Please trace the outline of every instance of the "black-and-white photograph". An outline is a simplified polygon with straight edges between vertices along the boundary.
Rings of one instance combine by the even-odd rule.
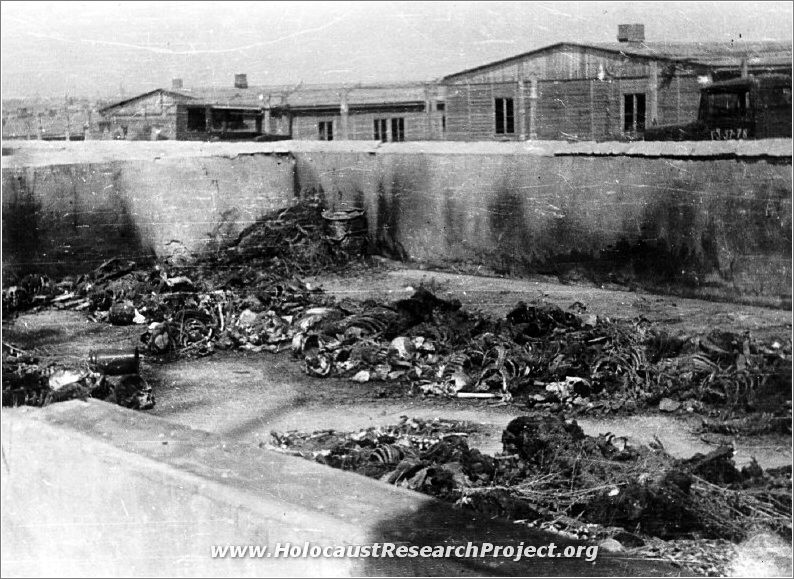
[[[792,2],[460,1],[4,1],[0,2],[2,123],[2,361],[0,573],[3,577],[792,577]]]

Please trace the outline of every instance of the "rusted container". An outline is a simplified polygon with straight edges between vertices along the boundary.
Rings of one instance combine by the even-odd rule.
[[[139,352],[137,347],[132,351],[115,350],[111,349],[93,350],[89,353],[89,366],[92,371],[99,372],[109,375],[114,375],[137,374],[139,367]]]
[[[114,325],[128,325],[132,324],[135,316],[135,308],[130,302],[117,302],[111,306],[108,312],[108,321]]]
[[[365,249],[368,231],[365,213],[361,208],[347,211],[324,211],[322,215],[326,223],[326,238],[348,252],[359,253]]]

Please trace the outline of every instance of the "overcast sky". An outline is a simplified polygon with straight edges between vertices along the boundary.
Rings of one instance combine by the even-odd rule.
[[[792,2],[241,2],[4,2],[0,4],[2,80],[2,96],[119,96],[122,87],[127,96],[170,84],[170,78],[183,77],[185,86],[232,85],[234,73],[247,73],[250,85],[306,83],[373,82],[433,79],[462,69],[562,41],[597,42],[614,41],[619,23],[645,23],[647,40],[695,41],[704,40],[792,40]]]

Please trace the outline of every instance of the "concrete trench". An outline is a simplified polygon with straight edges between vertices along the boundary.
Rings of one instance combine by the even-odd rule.
[[[155,384],[156,408],[138,415],[97,402],[72,402],[43,409],[3,409],[3,511],[3,541],[15,554],[2,560],[3,574],[200,576],[210,574],[261,575],[674,575],[681,571],[663,564],[604,557],[594,566],[575,561],[505,563],[482,560],[344,561],[293,560],[236,562],[207,558],[210,543],[251,544],[280,540],[361,543],[386,540],[428,544],[474,540],[523,540],[543,543],[555,538],[455,511],[428,498],[265,450],[271,430],[350,430],[396,423],[401,415],[468,420],[484,425],[470,442],[485,452],[501,451],[501,430],[521,409],[482,402],[406,397],[372,385],[308,378],[288,355],[228,353],[158,366],[144,361],[143,374]],[[340,209],[362,201],[373,215],[382,196],[402,208],[402,221],[371,224],[408,257],[426,261],[493,263],[493,256],[520,255],[527,240],[501,235],[499,243],[475,238],[486,225],[471,218],[470,184],[440,184],[437,166],[462,174],[468,165],[464,157],[425,157],[408,173],[399,146],[384,157],[373,158],[372,145],[339,145],[333,150],[285,144],[215,150],[198,154],[193,144],[157,152],[136,147],[132,160],[119,164],[117,150],[93,151],[34,150],[3,161],[4,190],[23,173],[27,185],[4,199],[4,231],[8,203],[39,212],[36,224],[12,223],[15,227],[54,231],[66,215],[85,214],[73,231],[48,241],[4,252],[3,268],[45,263],[54,256],[85,266],[113,251],[129,257],[207,249],[233,236],[257,215],[293,200],[297,187],[320,186]],[[615,317],[640,314],[684,333],[717,326],[770,339],[791,336],[790,304],[790,256],[781,243],[765,246],[769,259],[748,267],[740,251],[759,251],[750,245],[722,249],[739,269],[727,276],[719,265],[697,295],[737,298],[742,304],[706,301],[557,281],[537,275],[528,279],[485,278],[394,266],[353,280],[328,276],[310,280],[338,296],[385,298],[399,297],[421,283],[500,315],[523,297],[540,297],[564,308],[574,301],[585,301],[592,312]],[[83,360],[96,345],[126,347],[137,343],[140,328],[97,325],[76,312],[46,311],[4,322],[3,339],[52,359]],[[658,436],[673,455],[682,457],[712,449],[725,440],[707,440],[695,434],[696,418],[650,414],[636,417],[580,421],[587,435],[610,431],[645,443]],[[764,468],[792,464],[790,435],[736,440],[738,465],[755,457]],[[777,158],[744,169],[744,180],[762,174],[765,199],[778,218],[790,204],[791,187]],[[475,157],[490,176],[507,162],[488,149]],[[85,186],[71,198],[59,196],[64,183],[77,175]],[[86,205],[80,195],[111,183],[110,195]],[[116,203],[124,223],[90,220]],[[782,216],[759,235],[766,239],[791,226]],[[446,200],[417,198],[423,186],[444,189]],[[534,224],[548,225],[535,206],[526,210]],[[183,211],[188,188],[197,199],[186,217]],[[84,236],[85,230],[103,232],[100,245]],[[496,205],[508,203],[496,190],[486,193]],[[446,226],[420,219],[421,215],[443,216]],[[523,173],[516,183],[502,182],[508,189],[538,175]],[[51,175],[46,185],[32,186],[41,174]],[[503,233],[516,224],[490,224]],[[35,209],[48,195],[58,201]],[[488,247],[491,253],[475,256],[477,246]],[[632,213],[629,229],[643,225]],[[164,196],[163,186],[183,183]],[[355,489],[329,494],[327,488]],[[606,216],[590,216],[603,226]],[[687,229],[704,225],[690,219]],[[87,528],[85,537],[69,532]],[[568,228],[565,244],[575,238]]]
[[[681,572],[664,564],[603,557],[596,568],[565,560],[548,567],[538,560],[515,563],[487,560],[336,561],[294,560],[241,562],[207,558],[210,544],[258,544],[269,541],[312,541],[319,543],[394,541],[415,544],[460,544],[470,541],[559,543],[559,537],[528,532],[456,510],[427,497],[291,457],[275,455],[266,449],[270,431],[336,429],[343,431],[397,423],[401,415],[477,421],[484,427],[471,437],[471,445],[489,453],[501,450],[501,430],[521,409],[478,402],[432,398],[380,397],[374,385],[307,377],[289,354],[224,353],[207,358],[166,364],[143,364],[143,374],[155,384],[156,408],[146,412],[129,411],[97,401],[61,403],[44,409],[3,409],[3,542],[15,556],[3,560],[4,573],[30,575],[43,573],[94,576],[120,573],[137,576],[232,574],[241,576],[454,575],[667,575]],[[4,327],[4,339],[23,346],[38,344],[37,349],[54,359],[81,360],[97,345],[127,347],[136,342],[140,329],[88,322],[80,313],[48,311],[24,315]],[[684,457],[716,448],[691,433],[692,421],[664,414],[580,421],[588,435],[609,431],[646,443],[658,436],[673,455]],[[736,461],[741,464],[754,455],[765,468],[791,463],[790,436],[738,441]],[[402,289],[423,275],[444,281],[444,273],[410,272],[370,281],[375,295],[379,281]],[[69,527],[88,530],[64,543],[61,532]],[[769,309],[765,314],[785,328],[785,313]],[[758,316],[746,315],[734,323],[759,323]],[[86,537],[103,547],[86,552]],[[347,489],[343,494],[326,492],[341,485]],[[304,481],[328,480],[305,489]],[[289,499],[277,489],[290,484]],[[565,298],[570,287],[556,286]],[[115,552],[113,560],[98,553]],[[619,302],[624,296],[606,292]]]
[[[331,429],[345,431],[396,424],[401,416],[463,420],[483,424],[482,432],[471,435],[471,445],[490,453],[501,451],[501,432],[510,420],[523,413],[520,407],[483,401],[400,395],[399,388],[376,382],[358,384],[342,379],[321,379],[307,376],[287,351],[278,355],[242,353],[218,353],[206,358],[180,360],[165,364],[147,364],[144,358],[144,374],[155,386],[156,407],[146,413],[239,442],[270,444],[270,431]],[[716,318],[723,320],[725,330],[762,332],[767,339],[782,339],[791,330],[788,312],[754,307],[667,298],[543,282],[479,278],[429,271],[399,269],[356,279],[356,299],[396,299],[422,283],[435,283],[441,296],[460,295],[496,314],[507,310],[522,296],[541,291],[549,302],[564,306],[575,297],[586,299],[594,312],[618,313],[631,299],[644,298],[657,306],[654,311],[643,310],[649,317],[668,320],[669,328],[684,332],[699,330]],[[792,463],[791,436],[756,437],[745,440],[722,436],[705,437],[695,433],[700,421],[697,417],[656,413],[637,416],[578,419],[587,435],[609,432],[646,444],[658,437],[672,455],[682,458],[713,449],[725,442],[737,445],[736,463],[741,466],[754,458],[767,469]],[[120,327],[90,322],[77,312],[55,311],[22,316],[4,329],[5,339],[24,347],[36,347],[54,359],[75,361],[86,360],[90,349],[104,346],[128,349],[138,343],[139,326]],[[339,298],[349,296],[349,283],[333,276],[311,280]]]

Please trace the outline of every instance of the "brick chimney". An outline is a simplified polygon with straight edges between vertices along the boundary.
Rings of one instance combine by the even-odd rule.
[[[641,43],[645,42],[644,24],[620,24],[618,27],[618,31],[617,40],[622,43]]]
[[[247,89],[248,87],[247,78],[247,74],[235,74],[234,87],[240,89]]]
[[[178,90],[183,88],[183,79],[179,78],[173,78],[172,81],[172,89],[174,90]]]

